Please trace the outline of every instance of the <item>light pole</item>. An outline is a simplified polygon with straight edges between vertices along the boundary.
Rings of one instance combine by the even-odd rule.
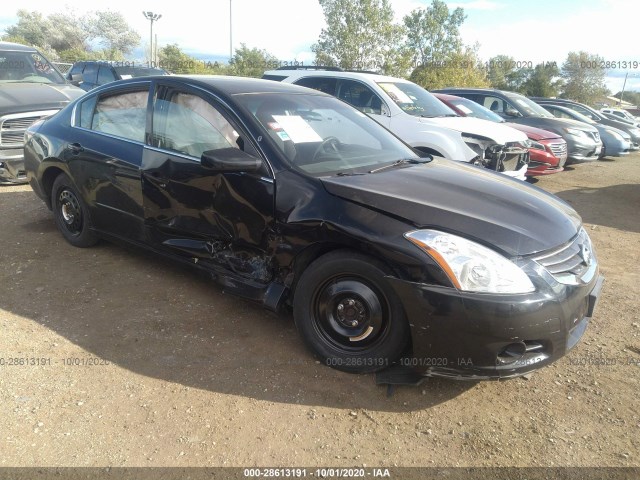
[[[150,11],[143,11],[143,16],[150,21],[150,44],[149,65],[150,67],[155,64],[154,46],[153,37],[153,22],[158,20],[163,16],[160,14],[155,14]]]
[[[233,46],[232,27],[232,0],[229,0],[230,8],[230,13],[229,17],[230,25],[230,54],[229,58],[231,62],[233,55]]]

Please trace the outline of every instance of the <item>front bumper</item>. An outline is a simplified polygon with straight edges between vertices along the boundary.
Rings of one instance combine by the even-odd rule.
[[[602,143],[596,143],[591,141],[575,140],[568,143],[569,152],[568,154],[568,158],[573,161],[594,161],[599,159],[602,149]]]
[[[450,288],[426,285],[388,278],[402,301],[411,327],[413,347],[412,355],[401,362],[421,375],[473,380],[504,379],[522,375],[554,362],[574,347],[585,331],[593,312],[604,281],[602,276],[595,275],[587,285],[556,285],[549,291],[539,291],[524,295],[495,295],[466,293]],[[527,352],[511,363],[504,363],[504,350],[513,344],[524,344]]]
[[[562,158],[557,157],[548,152],[536,149],[530,149],[530,160],[526,174],[530,176],[546,175],[561,172],[565,169],[563,167],[566,161],[566,151]]]
[[[629,141],[619,140],[614,140],[612,141],[607,141],[605,151],[605,156],[616,157],[625,156],[629,154],[631,149],[631,145]]]
[[[22,148],[13,148],[9,149],[4,149],[0,150],[0,184],[22,184],[27,183],[27,179],[24,166],[24,156]]]

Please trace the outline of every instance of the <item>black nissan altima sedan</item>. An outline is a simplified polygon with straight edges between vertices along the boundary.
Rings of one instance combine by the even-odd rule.
[[[603,283],[593,248],[577,214],[568,204],[538,188],[474,166],[438,158],[423,157],[376,122],[337,98],[300,87],[256,79],[166,76],[124,80],[93,90],[55,115],[32,126],[26,134],[25,163],[31,187],[53,212],[58,229],[70,244],[88,248],[101,238],[126,241],[204,270],[228,292],[256,301],[273,310],[290,305],[298,331],[310,349],[328,365],[351,373],[406,367],[422,375],[477,379],[506,378],[521,375],[556,360],[574,347],[585,331]]]

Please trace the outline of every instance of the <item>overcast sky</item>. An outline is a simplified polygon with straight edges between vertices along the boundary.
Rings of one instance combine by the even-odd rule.
[[[464,41],[468,44],[480,43],[480,56],[484,60],[498,54],[508,54],[517,60],[537,63],[549,61],[563,62],[568,52],[582,50],[598,54],[610,61],[640,61],[638,30],[640,3],[636,0],[457,0],[447,2],[451,8],[459,6],[464,8],[467,18],[461,30]],[[267,50],[282,61],[298,60],[307,63],[313,59],[310,49],[324,25],[324,19],[317,0],[231,0],[233,15],[233,46],[238,47],[242,43]],[[109,0],[108,8],[123,13],[148,45],[149,23],[141,12],[146,9],[163,15],[154,26],[160,45],[176,43],[191,54],[226,58],[229,54],[229,0],[209,0],[207,10],[186,6],[188,2],[157,0]],[[20,8],[48,13],[72,11],[80,15],[91,9],[107,9],[102,4],[77,0],[67,0],[59,3],[48,0],[24,0],[18,4]],[[391,0],[398,22],[413,9],[430,5],[431,0]],[[0,14],[0,31],[17,22],[15,3],[5,1]],[[621,89],[625,72],[610,72],[607,81],[610,89],[615,92]],[[626,89],[640,90],[640,68],[630,71]]]

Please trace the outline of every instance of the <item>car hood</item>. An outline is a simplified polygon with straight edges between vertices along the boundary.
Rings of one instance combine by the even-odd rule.
[[[517,131],[510,127],[486,120],[469,117],[437,117],[435,118],[425,118],[420,121],[432,121],[447,128],[461,132],[491,139],[500,144],[523,141],[527,140],[527,136],[521,132]]]
[[[60,109],[65,106],[71,101],[83,95],[84,91],[72,85],[62,84],[18,83],[2,83],[0,90],[0,114],[13,113],[18,113],[39,110]]]
[[[598,132],[595,126],[577,120],[560,118],[553,119],[559,121],[565,124],[567,128],[573,128],[591,132]]]
[[[526,134],[530,139],[538,141],[538,140],[557,139],[563,138],[561,136],[553,132],[530,126],[522,124],[506,122],[504,125],[517,129]]]
[[[581,224],[581,218],[568,204],[556,197],[536,187],[478,167],[443,159],[435,159],[427,164],[389,170],[373,174],[323,178],[322,182],[329,193],[381,213],[403,219],[417,228],[432,228],[452,232],[488,245],[512,257],[531,254],[556,247],[568,241],[576,235]]]

